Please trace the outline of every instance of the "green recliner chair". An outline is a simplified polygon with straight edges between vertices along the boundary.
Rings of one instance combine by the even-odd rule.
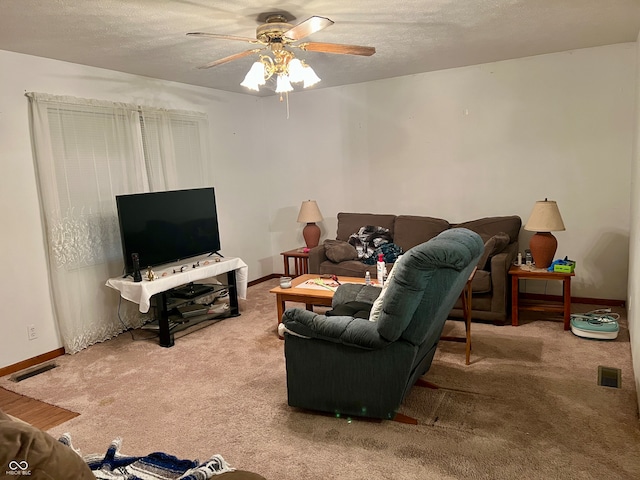
[[[285,310],[281,328],[284,333],[288,398],[289,406],[347,416],[359,416],[383,419],[393,419],[408,392],[429,369],[447,317],[483,252],[484,246],[480,236],[468,229],[457,228],[444,231],[436,237],[405,252],[394,265],[384,289],[358,284],[344,284],[337,289],[332,302],[333,311],[350,302],[373,302],[371,317],[367,319],[348,316],[326,316],[298,308]]]

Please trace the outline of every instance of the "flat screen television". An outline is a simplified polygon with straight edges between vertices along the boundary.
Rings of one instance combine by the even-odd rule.
[[[133,270],[132,253],[138,253],[139,263],[141,269],[179,261],[191,257],[220,251],[220,240],[214,187],[203,188],[123,195],[116,196],[116,201],[125,267],[125,275],[131,274]]]

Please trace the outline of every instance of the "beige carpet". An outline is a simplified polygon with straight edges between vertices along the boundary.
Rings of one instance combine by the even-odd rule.
[[[241,303],[242,316],[228,319],[178,339],[173,349],[160,348],[155,341],[133,340],[128,333],[57,361],[59,367],[16,384],[3,377],[0,386],[82,414],[48,431],[55,436],[68,431],[83,453],[103,453],[114,438],[123,437],[122,453],[136,455],[162,451],[186,458],[205,459],[218,452],[234,467],[257,472],[272,480],[327,479],[563,479],[640,479],[640,432],[626,320],[616,341],[589,341],[563,331],[561,323],[524,317],[519,327],[473,323],[472,365],[464,366],[464,343],[442,342],[426,379],[443,387],[439,391],[413,387],[400,412],[419,418],[419,425],[353,420],[298,411],[287,406],[283,345],[275,333],[276,317],[275,299],[267,291],[278,283],[274,280],[249,288],[249,301]],[[597,386],[598,365],[622,369],[622,389]],[[462,333],[462,322],[448,322],[445,333]],[[136,330],[136,339],[150,333]],[[593,307],[573,306],[576,311]]]

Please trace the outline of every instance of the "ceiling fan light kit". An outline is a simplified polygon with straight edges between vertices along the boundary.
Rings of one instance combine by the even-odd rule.
[[[293,56],[291,52],[281,49],[273,51],[275,60],[267,55],[260,55],[259,60],[254,63],[245,77],[241,85],[253,91],[259,91],[259,87],[265,85],[267,80],[276,74],[276,93],[285,93],[293,91],[292,83],[303,83],[303,88],[307,88],[314,85],[320,81],[320,79],[312,68]]]
[[[276,87],[275,92],[281,94],[293,91],[292,83],[302,83],[303,88],[308,88],[316,84],[321,80],[312,68],[303,61],[297,59],[291,51],[285,48],[299,48],[304,51],[313,51],[326,53],[368,56],[375,54],[375,48],[362,46],[327,43],[307,42],[300,44],[293,43],[334,24],[333,20],[323,17],[314,16],[295,26],[288,23],[285,15],[280,13],[265,14],[266,22],[256,28],[256,39],[229,35],[193,32],[186,35],[243,41],[253,44],[263,44],[263,48],[253,49],[242,52],[211,62],[200,67],[202,69],[210,68],[266,50],[273,55],[260,54],[258,61],[254,62],[240,85],[254,91],[259,91],[259,86],[264,86],[269,79],[276,75]]]

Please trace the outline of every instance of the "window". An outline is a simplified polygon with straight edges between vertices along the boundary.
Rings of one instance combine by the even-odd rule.
[[[114,336],[129,327],[139,326],[143,319],[131,308],[121,323],[114,314],[118,299],[104,287],[105,279],[122,274],[122,254],[114,196],[122,194],[196,187],[208,185],[207,147],[208,123],[205,115],[197,112],[176,111],[34,93],[28,93],[32,133],[49,260],[49,268],[56,315],[66,350],[71,353]]]

